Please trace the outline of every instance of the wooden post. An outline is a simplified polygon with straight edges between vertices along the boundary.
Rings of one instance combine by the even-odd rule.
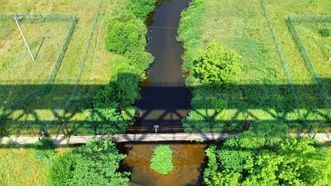
[[[18,18],[17,16],[14,18],[17,26],[23,39],[26,46],[33,61],[35,61],[35,59],[34,55],[33,55],[31,50],[25,37],[24,34],[19,25]]]

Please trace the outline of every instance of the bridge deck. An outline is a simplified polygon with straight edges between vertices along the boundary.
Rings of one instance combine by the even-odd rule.
[[[178,142],[182,141],[193,142],[197,142],[212,141],[216,140],[223,139],[236,135],[237,134],[221,133],[169,133],[153,134],[150,133],[146,134],[122,134],[110,135],[88,136],[71,136],[69,139],[64,136],[54,136],[49,138],[54,141],[55,144],[60,145],[83,144],[94,138],[101,139],[106,139],[118,142]],[[0,138],[0,144],[16,144],[20,145],[31,144],[38,142],[38,137],[26,136],[11,136],[7,137]],[[331,133],[317,133],[314,139],[323,142],[331,142]],[[290,135],[294,137],[303,136],[308,136],[308,134],[300,133],[293,133]]]

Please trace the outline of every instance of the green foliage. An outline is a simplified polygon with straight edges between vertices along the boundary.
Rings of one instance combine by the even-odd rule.
[[[197,52],[200,47],[201,39],[201,34],[202,28],[200,27],[203,16],[205,12],[205,7],[204,0],[193,0],[187,10],[182,12],[181,17],[180,23],[178,31],[179,34],[177,39],[182,42],[184,42],[184,46],[185,50],[184,59],[183,69],[186,71],[190,71],[192,67],[192,63],[193,59],[197,57]]]
[[[40,138],[38,142],[34,145],[33,146],[33,151],[37,159],[43,160],[47,160],[52,158],[55,154],[55,150],[56,146],[53,141],[50,140],[46,138]]]
[[[9,133],[6,126],[5,127],[7,120],[8,120],[6,111],[2,108],[0,108],[0,137],[7,136],[9,135]]]
[[[72,152],[69,152],[59,157],[53,162],[52,166],[49,171],[48,178],[48,184],[51,186],[69,186],[73,177],[76,164],[76,159],[80,157],[76,154]]]
[[[129,52],[142,51],[144,51],[146,43],[146,39],[145,36],[147,31],[146,26],[145,26],[143,21],[139,19],[129,18],[127,19],[116,19],[111,21],[108,27],[108,31],[106,39],[106,45],[109,51],[114,52],[117,54],[121,54],[121,55],[125,54]]]
[[[233,77],[239,71],[240,67],[239,62],[240,58],[238,54],[231,50],[226,50],[221,46],[217,45],[214,41],[208,44],[207,49],[200,52],[199,57],[194,60],[193,63],[194,66],[192,70],[193,72],[193,76],[198,79],[200,83],[209,85],[220,86],[230,81]]]
[[[99,90],[94,98],[93,103],[93,107],[90,113],[90,120],[95,121],[94,126],[94,134],[124,133],[126,128],[128,126],[134,115],[132,104],[133,104],[135,100],[139,98],[138,78],[135,74],[124,73],[118,73],[118,77],[114,78],[114,82],[112,82],[107,85],[102,89]]]
[[[126,7],[128,11],[132,13],[138,18],[142,20],[145,20],[148,14],[150,14],[154,9],[155,5],[157,1],[158,0],[128,0],[127,3]]]
[[[131,52],[126,54],[126,55],[128,58],[129,59],[127,64],[131,65],[131,66],[135,67],[136,70],[139,75],[140,79],[144,79],[146,78],[145,75],[146,75],[145,71],[153,61],[154,59],[154,57],[149,53],[145,51],[135,51]]]
[[[327,164],[331,162],[325,149],[321,147],[318,143],[310,139],[295,139],[287,136],[287,127],[284,125],[279,126],[262,124],[261,126],[255,126],[250,130],[228,140],[222,145],[213,145],[206,150],[208,160],[208,167],[204,173],[204,180],[207,185],[298,185],[325,185],[327,183]]]
[[[123,173],[116,171],[118,170],[120,161],[124,159],[126,155],[119,154],[116,148],[115,144],[109,141],[99,141],[101,142],[92,141],[81,147],[58,158],[54,163],[50,170],[49,177],[49,184],[54,186],[61,185],[96,185],[100,186],[105,185],[128,185],[128,173]]]
[[[90,113],[90,120],[94,121],[93,130],[95,134],[123,133],[127,127],[132,121],[135,110],[132,105],[139,97],[139,89],[138,84],[140,80],[145,78],[145,71],[153,61],[153,57],[149,53],[145,51],[147,29],[144,23],[144,20],[149,13],[154,9],[156,1],[154,0],[125,0],[124,7],[118,7],[118,11],[114,17],[110,22],[108,26],[108,31],[106,37],[106,46],[109,51],[121,55],[114,63],[118,63],[117,72],[115,69],[113,73],[118,75],[112,79],[114,80],[102,89],[98,91],[93,101],[93,106]]]
[[[320,35],[324,37],[329,37],[331,34],[331,33],[330,29],[326,28],[323,28],[319,30]]]
[[[170,173],[173,169],[173,152],[170,146],[168,145],[158,145],[154,150],[152,157],[150,166],[152,170],[162,175],[166,175]]]

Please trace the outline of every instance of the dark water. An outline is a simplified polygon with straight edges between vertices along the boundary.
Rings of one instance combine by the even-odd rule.
[[[127,131],[130,133],[135,133],[154,132],[154,125],[159,125],[158,132],[181,132],[182,130],[181,119],[186,115],[190,108],[191,92],[185,86],[181,68],[182,62],[181,56],[183,55],[184,50],[181,44],[176,41],[177,31],[181,12],[188,7],[190,0],[165,0],[160,2],[155,11],[147,20],[148,32],[148,44],[147,49],[156,58],[148,71],[148,80],[142,83],[141,100],[136,103],[136,106],[142,110],[142,117]]]
[[[184,51],[181,44],[176,41],[177,30],[179,23],[181,13],[189,4],[190,0],[163,0],[159,5],[154,13],[147,19],[148,31],[148,37],[149,43],[147,48],[156,59],[148,72],[148,80],[142,83],[142,99],[136,103],[136,106],[142,110],[142,117],[127,131],[130,133],[137,133],[154,132],[153,125],[159,125],[158,132],[182,132],[181,119],[186,115],[190,108],[191,94],[184,84],[185,80],[183,77],[181,69],[182,62],[181,57]],[[202,185],[202,174],[205,161],[205,155],[204,151],[206,144],[188,143],[171,143],[170,145],[173,151],[173,161],[174,169],[169,175],[161,176],[150,169],[150,162],[153,150],[158,144],[152,143],[138,144],[123,143],[119,145],[120,152],[128,155],[121,165],[121,170],[131,171],[130,186],[185,186]]]
[[[130,186],[195,186],[202,185],[202,176],[205,158],[204,150],[206,146],[205,144],[185,144],[170,144],[170,146],[173,151],[173,163],[174,167],[173,171],[169,174],[163,176],[154,172],[150,167],[150,162],[153,150],[157,144],[121,144],[120,148],[122,153],[126,153],[127,155],[126,159],[122,163],[122,171],[131,171]]]

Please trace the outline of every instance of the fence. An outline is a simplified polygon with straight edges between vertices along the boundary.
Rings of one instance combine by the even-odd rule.
[[[91,31],[89,35],[89,38],[87,42],[87,46],[82,60],[80,64],[80,67],[79,72],[75,79],[75,82],[74,87],[68,99],[63,105],[65,109],[69,108],[76,94],[77,94],[78,86],[79,83],[82,75],[83,70],[85,66],[89,51],[92,41],[96,28],[97,23],[99,18],[101,9],[103,4],[103,0],[100,0],[100,1],[96,15],[94,22],[93,22]],[[46,130],[53,121],[54,120],[54,116],[53,115],[50,119],[50,121],[45,125],[43,130]],[[57,113],[57,109],[54,109],[54,112]]]
[[[43,23],[47,21],[52,22],[71,22],[69,28],[68,33],[64,41],[64,43],[58,56],[53,67],[52,71],[50,75],[46,81],[45,86],[42,88],[34,91],[24,97],[17,103],[12,104],[8,106],[9,109],[16,108],[21,106],[30,104],[34,99],[35,99],[36,95],[41,95],[45,94],[49,91],[51,86],[50,86],[54,81],[63,60],[68,47],[72,38],[72,36],[78,22],[78,18],[76,16],[72,16],[57,14],[49,14],[45,15],[37,14],[20,14],[6,15],[0,14],[0,21],[4,22],[5,21],[15,21],[14,17],[21,17],[20,22],[37,23]]]
[[[320,78],[313,66],[313,63],[309,55],[304,46],[304,44],[300,36],[300,35],[296,29],[294,22],[290,16],[289,16],[286,21],[287,25],[292,36],[303,59],[304,63],[314,80],[317,84],[322,102],[326,102],[327,98],[327,96],[326,91]],[[327,17],[316,17],[316,19],[310,16],[308,17],[303,16],[297,20],[300,20],[296,22],[301,23],[306,22],[310,22],[314,20],[328,20]]]
[[[292,22],[300,24],[301,23],[331,23],[331,16],[317,15],[293,15],[295,16],[291,16],[292,20]]]
[[[280,58],[283,70],[284,70],[286,77],[291,88],[291,92],[296,104],[297,104],[298,108],[300,108],[300,103],[298,99],[298,95],[297,95],[295,87],[290,74],[286,60],[282,51],[281,45],[276,36],[271,20],[269,16],[268,10],[267,8],[264,0],[260,0],[260,3],[270,31],[276,47],[278,55]],[[313,128],[311,124],[307,122],[306,118],[303,115],[300,111],[298,111],[300,119],[302,120],[308,130],[308,132],[311,132]]]
[[[25,22],[30,23],[43,23],[47,21],[50,22],[68,22],[72,21],[73,18],[77,16],[72,16],[61,14],[10,14],[8,15],[0,14],[0,21],[14,21],[13,17],[17,17],[21,18],[20,21],[20,22],[25,23]]]

